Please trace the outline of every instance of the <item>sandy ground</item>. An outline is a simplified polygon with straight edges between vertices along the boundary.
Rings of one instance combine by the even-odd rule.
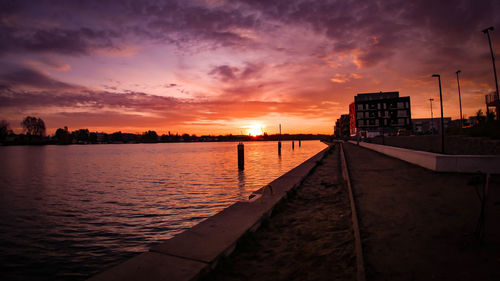
[[[480,210],[480,205],[475,188],[471,183],[478,175],[447,173],[438,173],[350,144],[344,144],[358,211],[365,263],[368,280],[500,280],[500,176],[492,177],[487,205],[486,220],[486,233],[482,246],[474,232]]]
[[[327,155],[314,171],[288,200],[278,206],[272,216],[260,229],[244,238],[232,255],[220,262],[216,269],[206,280],[355,280],[355,265],[354,240],[351,225],[351,215],[348,195],[345,183],[342,181],[339,163],[339,151],[337,147]]]

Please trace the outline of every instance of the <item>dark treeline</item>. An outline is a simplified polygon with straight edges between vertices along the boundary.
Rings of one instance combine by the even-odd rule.
[[[328,135],[296,134],[270,135],[266,134],[256,137],[244,135],[203,135],[201,136],[185,134],[173,134],[169,132],[168,134],[158,135],[155,131],[149,130],[141,134],[125,133],[120,131],[112,133],[95,132],[91,132],[87,129],[80,129],[70,132],[67,127],[57,129],[53,136],[45,136],[45,125],[40,118],[30,117],[26,117],[22,123],[23,129],[23,134],[15,134],[10,128],[8,123],[4,121],[0,121],[0,143],[4,145],[34,145],[57,144],[61,145],[76,144],[108,144],[131,143],[154,143],[177,142],[216,142],[239,141],[265,141],[288,140],[323,140],[332,137]]]

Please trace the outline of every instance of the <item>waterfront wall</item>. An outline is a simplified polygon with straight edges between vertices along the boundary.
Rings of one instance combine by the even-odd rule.
[[[422,151],[413,150],[385,145],[381,145],[372,143],[360,142],[359,145],[361,146],[416,165],[435,171],[440,172],[483,173],[487,173],[500,174],[500,155],[448,155]],[[358,142],[352,141],[349,142],[355,144]]]
[[[462,155],[500,155],[500,140],[494,140],[486,138],[477,137],[455,136],[445,136],[445,154]],[[383,144],[391,146],[430,152],[441,153],[441,135],[426,135],[424,136],[393,136],[377,137],[366,141],[377,144]]]

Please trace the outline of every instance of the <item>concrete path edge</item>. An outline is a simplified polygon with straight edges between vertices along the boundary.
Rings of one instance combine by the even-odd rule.
[[[340,146],[340,156],[342,172],[342,176],[346,182],[348,189],[351,211],[352,222],[355,241],[356,267],[356,281],[365,281],[366,277],[363,254],[361,238],[360,234],[358,218],[352,187],[349,174],[348,166],[346,158],[343,147],[343,143]]]

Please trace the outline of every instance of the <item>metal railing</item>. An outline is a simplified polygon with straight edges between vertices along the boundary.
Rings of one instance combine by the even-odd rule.
[[[486,103],[486,104],[491,105],[496,105],[498,103],[498,99],[496,95],[497,94],[487,94],[489,95],[485,95]]]

